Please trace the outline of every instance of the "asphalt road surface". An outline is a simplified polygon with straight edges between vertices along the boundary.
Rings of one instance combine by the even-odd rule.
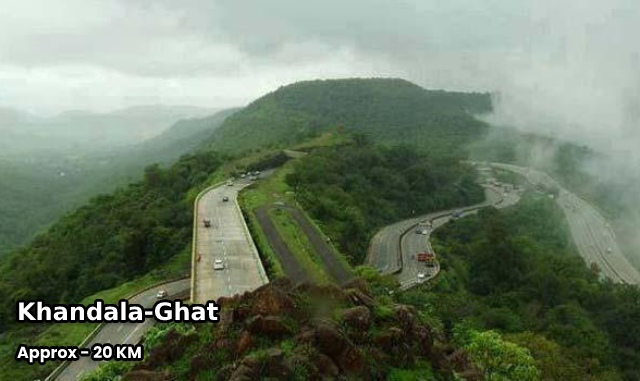
[[[401,237],[421,221],[438,220],[443,217],[447,222],[454,211],[459,210],[467,213],[491,205],[496,206],[506,206],[514,202],[511,198],[516,196],[512,196],[512,193],[504,193],[493,188],[485,188],[486,194],[486,198],[484,202],[471,206],[446,210],[416,217],[408,219],[386,226],[375,234],[371,242],[366,260],[366,264],[377,269],[384,274],[389,274],[403,271],[403,261],[401,255]],[[423,244],[415,243],[416,247],[421,246],[421,251],[425,251],[428,247],[424,243],[428,241],[428,236],[420,235],[420,237],[414,237]],[[406,274],[414,274],[416,278],[419,271],[410,271]],[[515,202],[520,199],[516,197]]]
[[[244,179],[233,183],[232,187],[225,184],[206,192],[199,198],[197,208],[197,227],[196,250],[193,275],[195,275],[194,288],[192,294],[194,302],[199,303],[217,299],[222,296],[229,296],[253,290],[268,282],[267,277],[256,248],[237,203],[237,195],[239,191],[250,184],[249,180]],[[214,260],[222,260],[225,269],[219,270],[214,270]],[[204,227],[203,219],[208,219],[212,222],[210,227]],[[223,197],[228,197],[228,201],[223,201]]]
[[[211,228],[204,228],[202,222],[198,220],[196,246],[199,259],[194,265],[196,278],[195,300],[200,303],[241,292],[253,290],[268,281],[257,252],[236,201],[237,192],[251,183],[248,179],[230,186],[225,185],[209,190],[200,197],[198,203],[198,218],[209,218],[212,222]],[[149,319],[142,323],[110,323],[105,325],[87,345],[88,348],[95,343],[126,344],[136,344],[156,321]],[[157,301],[156,294],[160,289],[168,292],[167,300],[173,297],[189,297],[191,280],[185,279],[153,288],[133,297],[130,301],[150,308]],[[55,379],[60,381],[77,380],[80,376],[93,370],[103,362],[94,362],[89,358],[82,358],[78,361],[70,362]],[[224,270],[213,271],[213,259],[222,259],[225,266]],[[228,202],[222,202],[224,196],[230,197]]]
[[[85,347],[89,348],[96,343],[125,344],[136,344],[144,334],[155,324],[155,320],[151,319],[147,319],[142,323],[107,323]],[[135,296],[129,300],[132,303],[142,304],[146,309],[152,307],[157,301],[156,295],[159,290],[163,290],[167,291],[168,295],[165,299],[179,298],[182,296],[187,296],[190,288],[190,279],[185,279],[155,287]],[[92,371],[104,362],[93,361],[90,357],[82,357],[77,361],[70,362],[64,369],[55,379],[59,381],[75,381],[84,374]]]
[[[524,176],[532,185],[540,185],[550,188],[555,188],[559,190],[556,200],[558,204],[563,210],[569,225],[572,237],[580,254],[588,265],[595,262],[601,270],[603,275],[619,283],[640,284],[640,274],[627,259],[617,245],[615,234],[608,222],[595,208],[576,195],[561,187],[559,183],[545,173],[530,168],[498,163],[491,163],[492,166],[514,172]]]
[[[452,218],[451,213],[443,216],[437,217],[431,220],[432,225],[431,229],[427,229],[427,234],[417,234],[417,227],[412,227],[398,238],[400,243],[400,253],[402,257],[403,266],[397,277],[402,289],[405,289],[433,278],[439,271],[439,265],[432,267],[427,267],[424,262],[418,262],[416,258],[416,253],[427,252],[434,253],[429,241],[431,233],[436,229],[451,221]],[[475,208],[462,213],[462,217],[471,214],[475,214],[480,208],[491,206],[498,208],[504,208],[515,204],[519,201],[520,197],[517,192],[511,191],[505,193],[500,187],[492,186],[485,186],[486,201]],[[425,274],[424,278],[418,279],[419,272]]]

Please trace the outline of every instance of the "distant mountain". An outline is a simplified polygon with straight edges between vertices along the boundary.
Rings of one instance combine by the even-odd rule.
[[[6,160],[0,160],[0,257],[11,249],[26,242],[37,232],[56,219],[66,211],[85,202],[92,196],[110,192],[117,187],[140,179],[146,166],[156,163],[166,166],[174,162],[181,156],[194,150],[202,141],[207,139],[235,109],[228,109],[206,117],[181,120],[155,137],[136,144],[96,152],[70,151],[66,154],[54,153],[37,155],[27,154],[23,158]],[[0,109],[0,120],[23,120],[31,116]],[[145,115],[147,110],[139,114],[140,108],[122,111],[123,113]],[[0,131],[0,137],[5,137],[4,133]]]
[[[233,152],[269,145],[287,145],[316,134],[327,128],[341,126],[346,129],[360,131],[381,142],[392,144],[412,143],[427,150],[450,151],[458,150],[458,146],[478,137],[486,130],[487,126],[474,118],[474,114],[488,113],[492,110],[490,95],[485,93],[467,93],[427,90],[405,80],[376,78],[372,79],[350,79],[305,81],[282,87],[275,91],[260,98],[227,119],[220,128],[213,133],[210,140],[203,144],[203,148]]]
[[[24,155],[38,155],[65,152],[92,152],[99,150],[136,144],[156,136],[181,119],[199,117],[211,114],[216,110],[185,106],[157,106],[141,106],[105,113],[96,113],[84,111],[70,111],[48,118],[43,118],[19,111],[4,108],[0,110],[0,157]]]

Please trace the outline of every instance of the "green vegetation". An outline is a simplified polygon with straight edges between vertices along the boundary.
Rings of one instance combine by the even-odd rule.
[[[513,343],[504,341],[498,333],[491,331],[487,331],[481,332],[472,330],[463,329],[456,330],[454,336],[459,345],[469,353],[471,359],[478,367],[485,380],[490,381],[505,381],[509,380],[518,381],[536,381],[540,380],[540,370],[536,368],[535,363],[528,349],[520,347]]]
[[[327,379],[455,380],[455,373],[468,371],[468,361],[457,362],[447,358],[448,348],[456,348],[454,343],[438,341],[425,316],[408,306],[394,304],[388,296],[381,296],[369,289],[375,285],[359,280],[343,288],[332,285],[309,285],[298,287],[281,278],[258,290],[224,302],[223,306],[235,317],[226,324],[171,324],[157,327],[145,337],[146,359],[132,370],[108,365],[87,376],[86,381],[122,376],[127,380],[143,376],[150,377],[166,374],[173,379],[211,380],[216,379],[266,379],[289,380]]]
[[[82,205],[95,195],[109,193],[121,186],[138,181],[142,178],[145,167],[152,163],[159,163],[164,166],[169,165],[177,160],[180,156],[193,150],[230,114],[236,110],[226,110],[205,118],[185,120],[179,122],[154,138],[130,147],[105,150],[88,149],[83,144],[75,150],[71,149],[63,153],[43,153],[37,150],[10,157],[0,156],[0,257],[15,248],[26,243],[37,233],[42,231],[67,211]],[[163,120],[167,123],[168,114],[151,117],[158,123]],[[132,128],[125,128],[124,132],[131,134]],[[149,123],[143,123],[142,127],[149,127]],[[7,154],[0,149],[0,155]]]
[[[0,334],[2,340],[0,346],[0,379],[36,379],[52,372],[58,364],[57,362],[50,362],[44,365],[30,365],[24,362],[17,363],[14,358],[16,349],[20,343],[30,343],[42,346],[78,345],[99,325],[94,323],[59,323],[49,325],[45,328],[41,326],[32,327],[24,326],[19,330],[15,330]],[[121,299],[128,298],[144,289],[160,282],[178,278],[187,274],[190,268],[191,260],[191,250],[184,250],[159,268],[141,277],[125,283],[111,289],[104,290],[83,299],[80,303],[84,305],[94,303],[96,299],[101,299],[108,303],[115,303]]]
[[[286,147],[323,133],[326,129],[337,127],[341,130],[362,132],[385,144],[411,143],[429,152],[436,152],[440,155],[463,152],[463,145],[478,138],[488,127],[470,115],[491,111],[491,102],[488,94],[429,91],[401,79],[346,79],[341,80],[324,80],[300,82],[284,87],[257,100],[244,109],[229,117],[219,129],[215,131],[203,148],[234,152],[265,146]]]
[[[434,250],[439,254],[443,271],[430,285],[398,295],[401,301],[435,313],[442,321],[446,331],[451,332],[454,326],[465,321],[478,331],[496,330],[504,333],[504,339],[529,349],[543,380],[637,380],[640,376],[637,366],[640,360],[640,332],[636,326],[640,313],[640,292],[636,287],[600,282],[577,255],[567,232],[567,226],[562,214],[549,198],[528,195],[518,205],[500,212],[488,209],[449,224],[435,232]]]
[[[360,264],[364,258],[371,237],[375,230],[389,223],[418,214],[480,202],[484,196],[481,188],[475,184],[474,171],[459,162],[434,159],[420,154],[410,147],[385,148],[358,141],[357,135],[354,144],[320,149],[294,163],[294,172],[287,176],[286,181],[295,191],[297,201],[317,220],[322,229],[349,258],[351,264]]]
[[[279,274],[270,274],[277,277],[283,275],[281,265],[258,224],[256,216],[256,209],[262,207],[268,208],[267,212],[278,232],[285,242],[298,263],[310,277],[314,281],[318,283],[329,283],[331,279],[307,237],[288,210],[275,206],[276,203],[296,205],[293,189],[284,181],[293,171],[293,162],[289,162],[270,176],[261,180],[241,193],[240,200],[243,209],[249,218],[252,231],[258,235],[257,244],[259,249],[263,256],[268,258],[267,263],[276,263]],[[340,254],[335,252],[336,257],[341,258]],[[314,145],[306,145],[310,148]]]
[[[331,283],[330,278],[324,269],[322,263],[309,242],[306,236],[301,230],[297,223],[287,211],[280,209],[274,209],[269,211],[270,216],[279,233],[284,240],[291,251],[294,255],[297,261],[314,282],[321,283]]]
[[[191,188],[205,182],[221,163],[220,156],[213,154],[199,154],[184,157],[170,169],[162,170],[157,165],[146,168],[144,180],[107,196],[96,197],[89,204],[62,218],[47,231],[39,236],[28,246],[15,252],[3,261],[0,271],[0,329],[6,328],[14,315],[15,301],[23,299],[42,299],[49,303],[64,302],[76,302],[97,291],[112,287],[151,271],[184,249],[190,243],[192,222],[192,204],[185,198]]]

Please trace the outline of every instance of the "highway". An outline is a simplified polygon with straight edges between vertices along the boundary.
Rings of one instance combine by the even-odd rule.
[[[477,209],[492,205],[496,206],[504,204],[504,206],[508,205],[513,202],[510,198],[518,196],[507,196],[506,201],[502,199],[510,193],[503,195],[502,191],[492,187],[485,187],[486,194],[484,202],[471,206],[446,210],[419,216],[408,219],[386,226],[375,234],[371,241],[366,260],[366,264],[377,269],[384,274],[388,274],[402,272],[404,259],[401,256],[401,239],[406,231],[412,230],[421,221],[434,221],[434,228],[449,220],[452,213],[457,210],[460,210],[467,213]],[[410,253],[410,255],[427,249],[428,236],[423,235],[413,234],[410,243],[415,248],[421,247],[420,250]],[[408,271],[405,275],[401,275],[401,279],[405,279],[409,274],[413,274],[417,277],[418,270],[414,271]],[[414,242],[414,239],[420,242]]]
[[[132,303],[138,303],[146,307],[152,307],[157,300],[156,295],[160,289],[168,292],[167,299],[181,298],[194,300],[198,303],[252,290],[268,282],[265,272],[252,239],[250,235],[237,202],[237,193],[252,182],[244,179],[230,186],[225,184],[204,191],[197,199],[194,225],[195,238],[192,271],[196,278],[176,281],[149,289],[130,299]],[[155,322],[152,318],[142,323],[114,323],[104,324],[94,337],[85,346],[89,347],[95,343],[126,344],[136,344]],[[67,363],[59,374],[53,373],[46,380],[72,381],[93,370],[103,362],[94,362],[89,358],[81,358],[81,360]],[[224,270],[213,270],[214,259],[223,259]],[[206,218],[211,220],[211,227],[206,229],[201,221]],[[225,196],[230,199],[225,202],[221,199]]]
[[[206,191],[198,198],[195,226],[196,233],[193,272],[194,278],[191,297],[194,302],[201,303],[223,296],[228,296],[254,290],[269,281],[263,267],[253,240],[248,230],[237,201],[237,192],[251,184],[250,180],[244,179],[231,184],[233,186],[223,185]],[[223,261],[224,269],[220,270],[214,270],[214,261],[219,259]],[[203,219],[208,219],[212,222],[210,227],[204,227]],[[228,197],[228,201],[223,201],[223,197]]]
[[[640,274],[627,259],[617,245],[615,234],[610,225],[600,212],[578,196],[566,190],[555,180],[547,174],[530,168],[500,163],[490,163],[491,166],[511,171],[525,177],[529,183],[559,190],[556,201],[563,211],[569,224],[572,237],[579,253],[588,265],[596,263],[603,275],[619,283],[640,284]]]
[[[142,323],[112,323],[104,324],[97,334],[84,346],[89,348],[96,343],[125,344],[136,344],[145,332],[155,324],[155,320],[149,319]],[[180,298],[183,296],[188,296],[190,285],[190,279],[184,279],[149,289],[131,298],[129,302],[141,304],[146,308],[152,307],[157,300],[156,295],[159,290],[165,290],[168,294],[167,299]],[[79,361],[68,362],[66,367],[62,371],[55,379],[61,381],[75,381],[84,374],[93,370],[103,363],[94,361],[89,357],[81,357]]]
[[[434,252],[429,241],[431,233],[436,229],[444,225],[452,219],[451,213],[448,210],[445,215],[438,213],[432,214],[430,219],[432,225],[431,229],[427,229],[427,234],[417,234],[415,225],[411,225],[409,229],[399,236],[393,237],[396,243],[400,242],[400,254],[402,257],[402,269],[398,272],[397,276],[401,289],[406,289],[433,278],[439,271],[439,263],[434,267],[426,267],[423,262],[418,262],[415,255],[422,252]],[[505,193],[500,187],[488,185],[485,188],[486,200],[482,203],[465,209],[461,217],[471,214],[475,214],[480,209],[489,206],[500,208],[511,206],[518,202],[520,198],[518,193],[513,191]],[[424,273],[425,277],[421,279],[417,278],[419,273]]]

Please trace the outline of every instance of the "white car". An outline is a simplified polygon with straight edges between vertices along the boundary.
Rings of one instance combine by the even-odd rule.
[[[224,264],[222,260],[220,259],[216,259],[214,262],[214,270],[223,270],[224,268]]]
[[[158,299],[162,299],[167,297],[168,295],[167,291],[165,290],[159,290],[156,295],[157,300]]]
[[[607,253],[611,253],[612,251],[613,250],[609,247],[606,249]]]
[[[422,273],[418,273],[417,278],[418,276],[418,280],[424,280],[426,278],[426,274],[421,272]]]

